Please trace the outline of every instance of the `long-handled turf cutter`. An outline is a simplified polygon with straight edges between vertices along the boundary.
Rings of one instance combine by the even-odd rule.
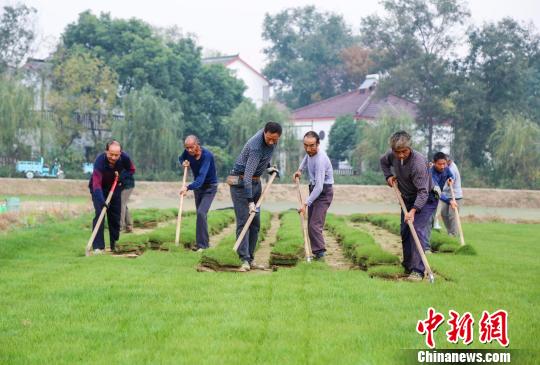
[[[233,248],[236,253],[238,249],[251,224],[257,212],[251,212],[240,234],[237,239]],[[263,191],[256,205],[256,209],[259,209],[268,190],[277,175],[277,172],[273,172],[270,177],[270,178]]]
[[[184,198],[184,194],[183,193],[180,197],[179,209],[178,212],[176,229],[175,242],[175,246],[179,246],[180,239],[181,227],[182,214]],[[186,185],[187,173],[188,166],[184,166],[183,181],[182,187],[183,189]]]
[[[461,223],[459,212],[457,206],[454,209],[456,215],[457,221],[458,230],[460,235],[460,242],[463,247],[465,244],[464,236]],[[452,179],[448,179],[448,184],[450,188],[452,199],[457,205],[457,203],[455,197],[455,193],[453,187],[453,181]]]
[[[105,205],[101,211],[100,215],[89,240],[86,246],[85,255],[90,256],[91,254],[93,242],[101,225],[103,221],[108,208],[107,208],[111,200],[116,187],[118,182],[119,176],[118,172],[115,172],[115,177],[110,191],[105,202]]]
[[[310,245],[307,227],[306,222],[307,209],[305,212],[300,212],[300,220],[303,234],[304,238],[304,246],[306,261],[311,263],[313,257]],[[296,182],[300,207],[302,210],[304,204],[300,187],[300,178],[295,179]]]
[[[410,230],[412,235],[415,242],[416,247],[428,274],[429,282],[434,284],[435,279],[434,275],[431,269],[415,229],[413,223],[409,221],[407,221]],[[404,214],[408,214],[408,211],[402,197],[397,185],[397,181],[394,181],[393,186],[394,191],[400,204]]]

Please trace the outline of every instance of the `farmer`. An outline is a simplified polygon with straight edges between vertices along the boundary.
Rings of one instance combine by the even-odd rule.
[[[443,190],[447,184],[448,180],[452,180],[454,176],[447,165],[447,156],[442,152],[438,152],[434,154],[432,163],[430,169],[430,173],[433,184],[433,191],[436,198],[447,204],[450,204],[453,208],[455,204],[443,191]],[[436,218],[437,208],[431,217],[428,232],[428,246],[431,236],[431,229],[433,228],[433,224]],[[426,253],[430,252],[430,248],[429,245]]]
[[[330,160],[324,151],[320,151],[320,139],[318,134],[313,131],[309,131],[304,135],[303,142],[306,155],[302,161],[298,169],[293,176],[293,181],[301,177],[303,170],[307,167],[310,182],[309,187],[310,194],[303,207],[299,209],[299,213],[304,213],[307,208],[308,211],[308,232],[311,243],[311,248],[316,260],[324,260],[325,250],[325,244],[323,236],[323,230],[327,211],[333,199],[333,170]]]
[[[106,205],[106,198],[112,188],[116,171],[121,175],[125,171],[132,175],[135,173],[135,167],[130,158],[122,149],[121,144],[115,140],[111,140],[106,145],[105,153],[99,154],[95,161],[92,175],[89,182],[89,188],[95,210],[95,217],[93,221],[93,227],[94,229],[103,207],[107,207],[107,219],[109,228],[110,246],[111,251],[115,251],[115,244],[119,237],[121,209],[121,188],[116,188],[108,205]],[[93,243],[94,254],[102,254],[105,248],[104,233],[104,224],[101,224]]]
[[[408,279],[414,281],[421,281],[424,276],[425,267],[418,252],[407,222],[412,222],[423,247],[427,249],[427,231],[429,227],[429,221],[437,205],[437,200],[432,192],[432,182],[429,173],[426,159],[418,152],[411,148],[411,137],[405,130],[393,134],[389,141],[391,150],[380,157],[380,165],[388,185],[392,187],[396,180],[407,209],[407,214],[401,213],[401,232],[403,252],[403,266],[409,275]]]
[[[457,217],[454,207],[454,201],[450,199],[450,204],[443,201],[441,208],[441,214],[445,226],[449,235],[454,236],[458,235]],[[447,157],[448,168],[453,176],[451,183],[453,186],[455,197],[455,205],[457,210],[459,211],[462,204],[463,194],[461,186],[461,179],[459,170],[454,161],[453,161]],[[451,191],[449,186],[447,183],[444,187],[443,192],[446,196],[451,197]]]
[[[133,174],[129,170],[125,170],[120,174],[121,196],[121,209],[120,226],[120,230],[128,233],[133,231],[133,220],[128,207],[127,204],[134,188],[135,184],[135,180]]]
[[[226,180],[229,185],[236,218],[236,234],[238,238],[251,213],[256,212],[255,216],[237,251],[242,263],[241,270],[246,271],[263,268],[255,263],[254,256],[260,225],[260,213],[255,204],[261,196],[261,184],[260,179],[265,170],[270,174],[276,172],[279,178],[279,171],[274,167],[270,167],[270,162],[275,148],[282,133],[282,126],[275,122],[268,122],[264,127],[248,140],[237,159],[230,175]]]
[[[185,195],[190,189],[194,192],[197,215],[196,222],[196,246],[192,249],[199,252],[209,248],[209,237],[207,219],[207,214],[217,191],[218,182],[213,154],[207,149],[201,146],[198,138],[194,135],[188,135],[183,143],[185,148],[178,161],[185,167],[191,167],[192,172],[195,180],[190,184],[184,187],[180,190],[180,194]]]

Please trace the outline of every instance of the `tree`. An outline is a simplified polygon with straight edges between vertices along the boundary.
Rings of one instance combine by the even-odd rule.
[[[357,137],[357,129],[356,122],[351,114],[337,118],[329,133],[329,143],[328,156],[335,161],[339,161],[348,160],[350,153],[355,148]]]
[[[263,50],[269,61],[263,72],[266,76],[274,81],[276,91],[279,98],[292,108],[296,108],[333,96],[354,86],[347,78],[341,55],[342,50],[353,45],[354,39],[349,28],[341,16],[331,13],[320,13],[312,6],[287,9],[275,15],[266,14],[263,26],[263,39],[272,44]]]
[[[487,154],[489,150],[488,138],[496,129],[496,120],[507,113],[520,114],[535,122],[540,124],[540,35],[531,27],[524,27],[514,20],[507,18],[495,23],[488,23],[479,28],[473,28],[469,31],[468,40],[470,48],[469,54],[456,66],[456,79],[457,91],[451,96],[456,107],[456,112],[454,116],[455,150],[460,152],[462,162],[465,157],[476,167],[482,167],[488,163]]]
[[[517,114],[510,114],[497,121],[495,130],[490,136],[488,141],[492,154],[492,161],[494,169],[493,177],[498,182],[498,186],[509,187],[540,189],[540,125]]]
[[[360,121],[358,124],[356,147],[351,155],[351,161],[353,166],[359,171],[380,171],[380,166],[379,161],[382,154],[389,150],[389,139],[392,134],[401,130],[405,130],[414,137],[418,135],[414,120],[409,116],[405,114],[397,116],[393,113],[387,112],[383,112],[381,118],[375,122]],[[414,148],[420,149],[423,147],[418,142],[418,138],[413,138]]]
[[[37,11],[33,8],[22,4],[15,6],[4,6],[0,21],[0,73],[8,67],[17,68],[26,57],[30,50],[36,35],[33,26],[34,20],[33,16]]]
[[[29,147],[25,138],[36,124],[35,115],[31,112],[34,103],[32,91],[24,86],[14,78],[6,75],[0,75],[0,156],[18,158],[29,158]]]
[[[389,76],[382,81],[379,90],[380,94],[392,93],[409,99],[418,103],[419,111],[418,121],[428,138],[428,154],[432,152],[434,124],[449,119],[453,109],[448,97],[453,87],[450,81],[450,72],[449,57],[458,40],[456,34],[469,16],[468,9],[458,0],[386,0],[381,2],[388,14],[385,18],[374,15],[362,19],[361,32],[364,45],[374,50],[373,59]]]
[[[379,70],[374,70],[375,62],[371,58],[371,51],[360,46],[355,45],[348,48],[342,49],[341,56],[344,63],[345,71],[352,84],[360,86],[365,79],[368,73]]]
[[[238,155],[249,138],[256,132],[264,126],[264,125],[260,118],[259,112],[254,103],[246,99],[233,111],[229,117],[225,118],[225,124],[227,127],[227,138],[228,136],[227,153],[235,159]]]
[[[98,17],[88,11],[80,14],[77,22],[69,25],[63,35],[63,44],[66,48],[83,47],[100,59],[118,74],[118,78],[121,96],[135,90],[139,90],[146,85],[152,86],[162,98],[169,100],[173,109],[183,113],[186,132],[196,134],[206,143],[225,146],[226,141],[219,137],[219,133],[223,128],[223,118],[231,113],[234,108],[241,102],[245,86],[221,65],[203,65],[201,59],[201,50],[191,35],[183,36],[178,29],[157,30],[139,19],[114,19],[108,14],[102,14]]]
[[[83,120],[89,120],[91,136],[96,147],[102,139],[101,130],[111,128],[107,122],[107,118],[116,102],[116,94],[117,86],[115,73],[101,61],[83,49],[77,48],[68,51],[60,49],[55,56],[52,78],[52,88],[48,96],[49,105],[54,114],[56,142],[62,152],[70,147],[74,140],[81,137],[86,128],[83,124]]]
[[[158,92],[150,86],[145,86],[139,91],[134,91],[125,97],[124,102],[125,119],[113,124],[113,135],[123,142],[124,148],[134,160],[138,169],[142,175],[164,175],[164,173],[174,171],[176,167],[177,157],[181,148],[183,138],[182,129],[182,114],[175,109],[170,101],[160,97]]]

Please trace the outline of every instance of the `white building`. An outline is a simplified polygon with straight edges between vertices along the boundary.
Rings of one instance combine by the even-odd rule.
[[[244,93],[245,97],[250,99],[259,107],[268,102],[271,96],[271,85],[268,79],[267,79],[258,71],[243,60],[237,55],[215,57],[205,58],[202,60],[203,64],[221,64],[231,71],[237,78],[242,80],[247,87]]]

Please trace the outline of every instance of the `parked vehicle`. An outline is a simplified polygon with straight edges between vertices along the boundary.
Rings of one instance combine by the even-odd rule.
[[[44,163],[43,156],[37,161],[18,161],[16,165],[16,171],[24,174],[29,180],[35,177],[56,178],[63,179],[65,176],[64,172],[61,169],[61,165],[56,158],[51,166]]]
[[[91,175],[93,172],[93,163],[89,163],[87,162],[82,164],[83,173],[86,174]]]

